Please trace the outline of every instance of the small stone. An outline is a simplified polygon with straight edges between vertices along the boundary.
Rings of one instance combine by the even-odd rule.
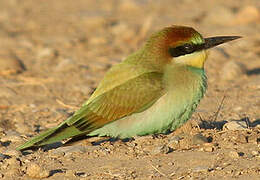
[[[219,167],[219,166],[214,169],[218,170],[222,170],[223,168],[224,167]]]
[[[173,162],[169,162],[168,164],[169,166],[173,166],[175,164]]]
[[[62,147],[55,149],[49,151],[50,154],[55,155],[67,155],[73,153],[84,153],[86,152],[86,148],[83,146],[79,145],[76,145],[72,146],[68,146]]]
[[[167,154],[171,152],[172,150],[169,146],[165,145],[162,145],[164,146],[160,146],[155,148],[154,149],[152,152],[152,154]]]
[[[90,175],[84,172],[76,172],[75,175],[76,176],[84,178],[85,177],[89,176]]]
[[[255,156],[251,154],[247,154],[247,158],[251,159],[252,158]]]
[[[31,163],[27,168],[26,174],[30,177],[33,178],[45,178],[49,177],[50,173],[50,172],[42,168],[42,167],[35,163]]]
[[[202,149],[206,152],[213,152],[214,150],[214,148],[210,146],[207,146]]]
[[[252,155],[256,156],[260,153],[257,151],[252,151],[252,153],[251,151]]]
[[[234,110],[237,111],[241,111],[242,109],[242,107],[240,106],[234,107]]]
[[[44,58],[52,56],[56,56],[57,52],[54,51],[56,50],[49,48],[45,47],[47,48],[43,48],[39,49],[36,55],[38,58]]]
[[[235,151],[230,151],[229,154],[230,157],[235,159],[239,158],[239,153]]]
[[[194,170],[191,171],[196,172],[208,172],[209,168],[210,167],[203,166],[199,166],[192,169]]]
[[[243,74],[246,74],[246,69],[245,65],[236,61],[228,61],[228,62],[224,64],[220,72],[221,76],[222,79],[225,80],[233,80],[237,78]]]
[[[180,145],[179,145],[182,138],[179,136],[174,136],[170,138],[169,141],[168,146],[173,149],[178,149]]]
[[[67,71],[68,71],[73,68],[75,63],[72,59],[68,58],[64,58],[60,57],[59,59],[60,61],[55,68],[56,71],[62,71],[60,72]]]
[[[247,123],[245,121],[241,120],[233,120],[231,121],[226,123],[223,127],[224,130],[243,130],[247,129]]]
[[[178,144],[179,142],[182,138],[179,136],[174,136],[169,139],[169,143],[173,143]]]
[[[199,134],[194,135],[192,138],[192,144],[195,145],[199,145],[203,144],[208,143],[208,139],[206,137],[199,133]]]

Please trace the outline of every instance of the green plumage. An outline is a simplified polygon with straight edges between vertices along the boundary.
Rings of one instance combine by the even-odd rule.
[[[57,127],[51,129],[33,138],[18,148],[20,150],[26,149],[32,147],[46,145],[66,139],[84,135],[89,136],[107,136],[125,138],[141,135],[164,133],[174,130],[179,127],[189,119],[203,96],[207,87],[206,78],[204,71],[204,63],[207,57],[206,51],[202,48],[205,42],[201,35],[192,28],[180,26],[173,26],[164,29],[153,35],[147,42],[144,47],[131,55],[120,63],[112,67],[107,73],[96,90],[85,104],[71,117],[66,120]],[[193,49],[188,49],[185,47],[188,42]],[[192,50],[195,48],[199,50]]]

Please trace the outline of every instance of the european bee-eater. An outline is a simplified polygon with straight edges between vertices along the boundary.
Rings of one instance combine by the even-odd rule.
[[[240,38],[239,36],[222,36],[205,38],[191,27],[179,26],[171,26],[163,29],[153,34],[147,41],[143,47],[109,70],[95,91],[91,96],[74,115],[69,118],[56,127],[52,128],[33,138],[18,148],[19,150],[46,145],[66,139],[82,136],[106,136],[122,138],[126,138],[151,134],[165,133],[173,131],[185,123],[191,116],[205,92],[207,87],[207,78],[204,71],[204,64],[207,58],[207,50],[220,44]]]

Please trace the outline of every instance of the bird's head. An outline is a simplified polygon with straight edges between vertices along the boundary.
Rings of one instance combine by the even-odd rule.
[[[151,53],[158,57],[156,61],[163,61],[163,63],[171,63],[182,64],[192,66],[198,68],[203,68],[205,62],[207,58],[207,54],[206,50],[226,42],[234,40],[240,38],[240,36],[219,36],[207,38],[203,38],[202,35],[192,28],[184,26],[172,26],[163,29],[156,33],[151,36],[146,45],[150,50]]]

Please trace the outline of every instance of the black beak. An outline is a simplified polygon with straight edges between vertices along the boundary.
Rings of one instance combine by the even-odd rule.
[[[216,46],[230,41],[235,40],[239,38],[241,38],[241,36],[219,36],[215,37],[212,37],[203,39],[205,40],[204,47],[204,49],[208,49]]]

